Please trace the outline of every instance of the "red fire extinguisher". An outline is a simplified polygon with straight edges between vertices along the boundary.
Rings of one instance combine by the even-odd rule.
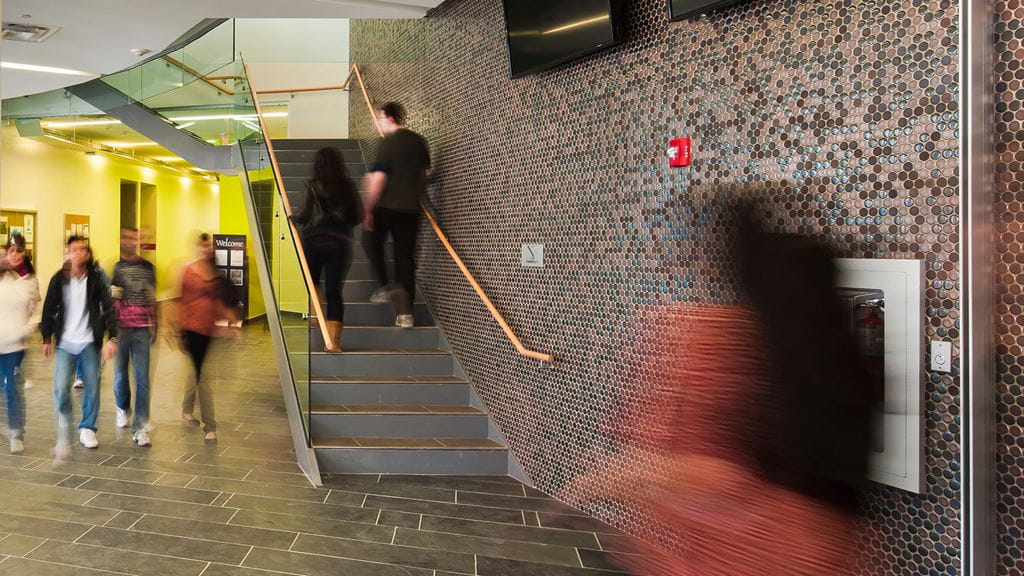
[[[861,307],[856,323],[856,332],[858,343],[865,365],[871,376],[872,382],[872,400],[884,404],[884,310],[879,306],[870,304]]]

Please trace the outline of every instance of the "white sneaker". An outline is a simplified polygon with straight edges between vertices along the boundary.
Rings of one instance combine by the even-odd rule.
[[[69,444],[65,441],[58,441],[53,450],[53,455],[56,460],[66,460],[70,458],[71,454],[71,449]]]
[[[395,321],[395,325],[404,328],[414,328],[414,316],[411,314],[402,314],[397,316]]]
[[[9,438],[10,454],[20,454],[24,452],[24,445],[22,439],[22,430],[9,430]]]
[[[120,428],[124,428],[128,427],[129,423],[129,415],[128,411],[119,408],[115,408],[116,414],[116,426]]]
[[[80,379],[75,379],[73,383],[73,388],[77,389],[81,389],[84,388],[84,381]]]
[[[136,444],[141,447],[146,447],[151,446],[151,442],[150,437],[148,433],[145,429],[143,429],[135,433],[133,439]]]
[[[87,428],[82,428],[80,431],[80,442],[84,447],[92,449],[97,448],[99,444],[94,431]]]
[[[392,299],[391,295],[391,291],[385,287],[380,287],[370,296],[369,303],[382,304],[390,303]]]

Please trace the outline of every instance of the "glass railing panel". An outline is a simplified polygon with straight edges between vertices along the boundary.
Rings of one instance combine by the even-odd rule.
[[[240,138],[244,166],[251,184],[254,205],[266,256],[279,317],[283,329],[287,356],[296,394],[308,440],[309,436],[309,407],[310,358],[313,342],[312,335],[318,326],[310,313],[310,296],[299,258],[299,248],[292,234],[274,172],[265,136],[259,126],[254,102],[241,94],[249,93],[248,83],[243,77],[239,87],[240,93],[236,102],[235,132]]]

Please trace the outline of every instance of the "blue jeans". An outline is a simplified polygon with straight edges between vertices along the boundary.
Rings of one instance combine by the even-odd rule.
[[[8,427],[12,435],[18,435],[24,430],[24,418],[23,379],[16,377],[15,370],[22,362],[24,355],[24,350],[0,355],[0,377],[4,384],[8,416]]]
[[[149,374],[151,335],[150,328],[123,328],[119,330],[117,354],[113,382],[115,401],[118,408],[127,412],[131,412],[131,389],[129,379],[129,360],[133,366],[136,391],[135,407],[131,430],[133,433],[143,429],[148,424],[150,399],[149,388]]]
[[[56,355],[54,385],[55,405],[58,415],[58,438],[62,438],[65,432],[60,429],[63,423],[70,422],[72,409],[71,388],[76,362],[81,363],[84,386],[82,402],[82,417],[78,429],[88,428],[95,431],[100,407],[99,384],[99,348],[94,344],[90,344],[76,356],[58,347]]]

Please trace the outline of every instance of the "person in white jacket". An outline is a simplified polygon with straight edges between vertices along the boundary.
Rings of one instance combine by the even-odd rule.
[[[14,235],[7,244],[6,252],[0,262],[0,377],[5,389],[8,418],[10,453],[18,454],[24,451],[23,437],[25,416],[24,409],[24,394],[14,370],[21,364],[26,346],[26,341],[33,330],[31,319],[40,300],[38,283],[31,264],[25,257],[25,242],[22,236]]]

